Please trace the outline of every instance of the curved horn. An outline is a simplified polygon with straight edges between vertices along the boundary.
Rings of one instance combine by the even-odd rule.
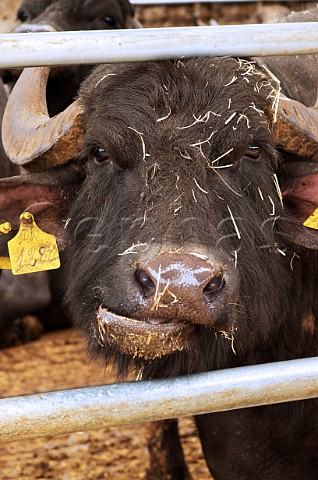
[[[282,95],[280,99],[277,114],[277,120],[273,127],[273,135],[277,146],[282,147],[285,151],[318,161],[318,100],[314,107],[307,107],[299,102],[288,98]]]
[[[49,117],[46,101],[46,84],[50,68],[44,67],[24,69],[15,86],[9,98],[3,118],[2,133],[3,145],[7,155],[13,163],[29,169],[41,169],[65,164],[77,156],[81,149],[83,141],[84,125],[84,113],[83,108],[78,101],[73,102],[67,109],[53,118]]]

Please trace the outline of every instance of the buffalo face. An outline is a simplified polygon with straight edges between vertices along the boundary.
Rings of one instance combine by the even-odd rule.
[[[77,161],[41,174],[32,174],[23,179],[24,188],[35,179],[48,194],[53,215],[38,211],[38,219],[67,246],[66,298],[75,323],[85,332],[92,352],[116,363],[120,372],[125,374],[131,365],[143,370],[146,376],[179,374],[268,360],[278,355],[276,339],[281,334],[296,342],[303,331],[295,329],[303,315],[303,267],[298,261],[302,247],[312,240],[299,220],[314,209],[315,197],[307,198],[306,208],[297,209],[299,195],[288,192],[289,170],[277,153],[275,143],[290,152],[292,147],[285,133],[297,129],[294,117],[286,114],[290,104],[279,103],[278,86],[255,64],[231,58],[207,58],[183,61],[157,62],[98,67],[81,86],[78,103],[71,107],[76,114],[69,127],[70,147],[79,146],[80,153]],[[6,148],[28,168],[44,168],[58,156],[58,164],[66,163],[75,155],[56,142],[43,147],[43,138],[34,133],[37,155],[17,147],[9,114],[4,123],[8,131]],[[59,121],[59,116],[44,123],[49,127]],[[291,298],[296,300],[292,311],[286,308]],[[71,112],[64,112],[61,118],[63,125]],[[314,267],[309,263],[307,273]],[[62,216],[63,226],[57,221]]]
[[[68,302],[77,324],[90,335],[92,349],[110,357],[115,356],[121,366],[132,360],[144,368],[144,360],[161,358],[159,365],[166,364],[170,374],[208,369],[225,361],[235,362],[236,354],[244,355],[271,334],[273,312],[282,321],[283,297],[290,279],[284,274],[293,252],[286,253],[280,217],[285,216],[276,174],[279,162],[271,135],[276,93],[267,79],[250,64],[230,59],[210,59],[202,61],[152,63],[146,66],[106,67],[98,68],[80,90],[81,101],[88,115],[83,156],[86,160],[86,178],[69,214],[68,230],[73,234],[69,255]],[[208,358],[200,358],[200,352],[209,350]],[[274,283],[274,278],[280,278],[279,286]],[[254,95],[258,87],[262,95]]]

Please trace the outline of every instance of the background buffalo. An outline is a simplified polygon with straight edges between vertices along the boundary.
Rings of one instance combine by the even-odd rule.
[[[46,32],[88,30],[103,30],[125,28],[136,28],[141,25],[134,19],[134,9],[128,0],[23,0],[17,11],[18,24],[11,33]],[[52,70],[47,87],[47,101],[50,114],[54,115],[64,109],[74,98],[82,81],[93,67],[88,65],[80,65],[65,67],[57,67]],[[3,70],[2,76],[5,83],[11,89],[21,69]]]

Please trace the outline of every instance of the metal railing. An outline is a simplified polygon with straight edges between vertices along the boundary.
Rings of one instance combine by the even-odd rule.
[[[229,369],[192,375],[165,380],[154,380],[75,389],[10,398],[0,400],[0,443],[11,441],[96,429],[121,425],[215,412],[318,397],[318,357]]]
[[[53,65],[90,64],[131,61],[155,60],[194,56],[220,56],[227,55],[247,57],[254,56],[318,53],[318,22],[246,25],[194,27],[156,28],[129,30],[101,31],[57,32],[24,34],[0,34],[0,67]]]

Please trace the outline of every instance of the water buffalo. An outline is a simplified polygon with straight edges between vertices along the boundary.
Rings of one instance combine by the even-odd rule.
[[[19,23],[12,33],[45,32],[112,29],[129,28],[138,28],[140,25],[134,17],[134,9],[128,0],[23,0],[17,11],[17,19]],[[54,115],[67,107],[71,102],[76,94],[80,84],[92,67],[88,65],[57,67],[52,69],[47,87],[47,101],[50,114]],[[20,69],[12,69],[1,72],[4,82],[11,88],[15,81]]]
[[[98,66],[82,84],[78,98],[67,110],[56,117],[38,116],[45,106],[45,78],[49,69],[30,69],[23,72],[10,98],[4,120],[4,142],[6,151],[14,162],[30,170],[31,174],[2,181],[0,185],[0,222],[9,219],[16,230],[19,214],[26,208],[33,213],[42,229],[55,234],[66,255],[66,301],[75,323],[85,334],[92,354],[114,363],[122,377],[133,367],[144,378],[166,377],[231,367],[317,355],[318,276],[317,232],[302,225],[318,205],[317,183],[318,136],[317,125],[317,57],[313,55],[248,60],[226,57]],[[317,443],[318,424],[317,399],[195,417],[208,467],[215,480],[268,480],[315,480],[318,472]],[[37,99],[25,96],[30,81]]]

